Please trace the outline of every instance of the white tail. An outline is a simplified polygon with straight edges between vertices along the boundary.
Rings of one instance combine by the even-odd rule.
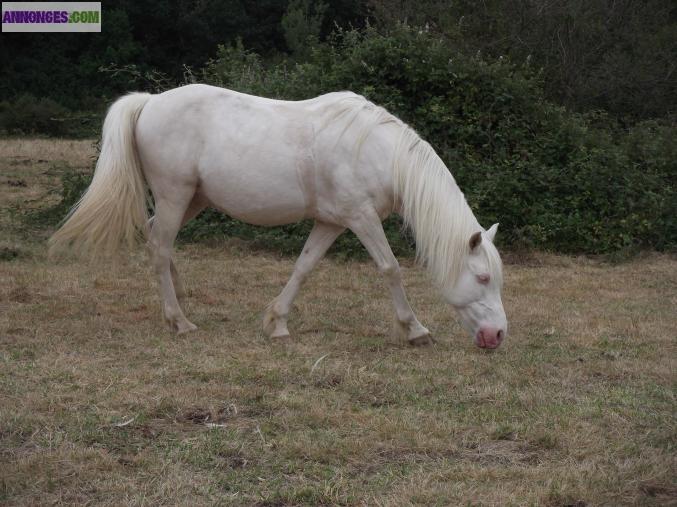
[[[49,240],[50,253],[71,249],[77,254],[110,255],[124,245],[132,247],[145,231],[148,218],[148,195],[134,140],[135,126],[141,111],[152,95],[144,93],[133,93],[119,99],[110,108],[104,121],[101,150],[92,181],[88,189],[68,214],[63,224]]]

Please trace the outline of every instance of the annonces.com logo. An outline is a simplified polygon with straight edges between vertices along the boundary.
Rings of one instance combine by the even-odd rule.
[[[2,2],[2,32],[101,32],[101,2]]]

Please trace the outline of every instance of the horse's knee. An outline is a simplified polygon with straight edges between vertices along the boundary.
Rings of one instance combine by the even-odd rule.
[[[393,261],[387,261],[379,265],[378,268],[379,272],[384,276],[389,279],[398,278],[400,277],[400,267],[397,261],[395,260]]]

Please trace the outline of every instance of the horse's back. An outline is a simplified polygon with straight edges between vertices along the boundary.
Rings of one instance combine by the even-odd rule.
[[[332,92],[308,99],[295,101],[275,99],[252,95],[224,88],[201,84],[193,84],[173,89],[154,96],[147,108],[161,107],[169,114],[186,113],[186,107],[200,106],[206,103],[210,108],[217,105],[261,111],[266,111],[271,114],[278,114],[282,112],[289,114],[307,115],[309,113],[321,113],[328,107],[347,98],[365,99],[361,96],[349,91]]]
[[[323,120],[336,106],[346,99],[366,99],[351,92],[333,92],[310,99],[298,101],[286,101],[250,95],[227,89],[201,84],[195,84],[181,87],[153,96],[145,106],[137,123],[137,131],[140,144],[162,138],[166,144],[169,139],[188,140],[192,137],[204,137],[216,130],[221,131],[221,137],[232,137],[231,141],[244,145],[258,143],[261,139],[260,133],[277,131],[279,136],[285,131],[293,131],[313,129],[317,132],[323,125]]]

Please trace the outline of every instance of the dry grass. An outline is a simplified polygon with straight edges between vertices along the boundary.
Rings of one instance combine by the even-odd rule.
[[[537,255],[506,266],[505,302],[512,329],[505,347],[495,353],[483,353],[462,333],[449,308],[439,301],[423,273],[404,261],[406,285],[420,320],[435,333],[437,346],[414,349],[389,337],[391,310],[385,287],[370,264],[324,261],[298,298],[290,326],[292,340],[273,342],[259,332],[261,311],[283,286],[294,260],[248,252],[246,245],[194,245],[180,249],[177,263],[188,288],[187,315],[201,330],[178,338],[163,328],[155,285],[141,253],[124,265],[96,267],[75,262],[47,263],[39,234],[31,239],[15,222],[7,240],[18,247],[19,257],[0,263],[0,500],[1,504],[300,505],[665,505],[677,502],[675,459],[675,331],[677,327],[677,260],[656,254],[617,266],[580,258]],[[8,185],[18,170],[0,150],[0,192],[6,224],[15,218],[6,207],[21,204],[26,195],[44,195],[49,180],[33,163],[22,166],[25,187]]]
[[[44,239],[44,231],[33,230],[21,219],[21,215],[55,204],[59,200],[60,178],[66,172],[91,170],[96,156],[96,140],[65,140],[21,138],[0,139],[0,230],[4,233],[0,237],[0,258],[9,258],[20,253],[26,255],[31,254],[31,248],[26,248],[26,242],[33,246]]]
[[[96,140],[81,140],[63,139],[59,140],[38,138],[9,138],[0,140],[0,155],[5,163],[13,161],[28,161],[32,163],[49,162],[64,162],[74,167],[87,167],[91,165],[92,159],[96,154],[95,146]]]

